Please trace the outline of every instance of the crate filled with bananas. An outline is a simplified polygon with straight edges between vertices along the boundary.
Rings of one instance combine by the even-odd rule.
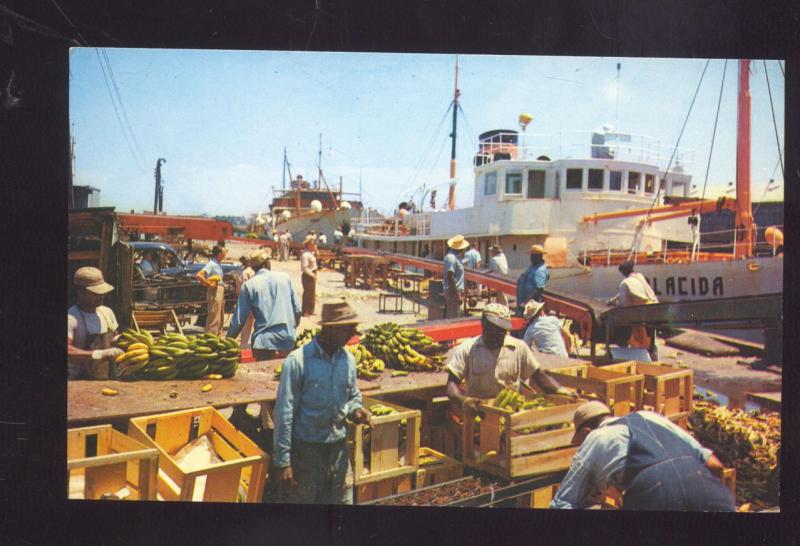
[[[409,371],[437,371],[443,368],[447,347],[438,343],[418,329],[391,323],[383,323],[375,326],[367,331],[361,342],[372,354],[384,361],[386,366],[395,369]]]
[[[570,443],[574,432],[572,423],[574,412],[585,402],[568,396],[535,394],[527,396],[513,389],[505,388],[492,400],[486,400],[481,403],[479,416],[462,420],[462,458],[465,465],[507,479],[538,475],[568,469],[576,449]]]
[[[736,471],[736,489],[738,502],[750,503],[760,508],[770,508],[778,505],[779,463],[779,454],[781,443],[781,418],[779,413],[752,413],[739,409],[732,409],[709,402],[695,400],[694,410],[689,420],[690,430],[700,443],[712,450],[726,466],[732,466]]]
[[[364,397],[364,405],[371,413],[369,425],[348,423],[348,442],[353,468],[354,484],[358,485],[407,474],[414,474],[418,468],[420,441],[421,411],[412,410],[383,401],[376,400]]]
[[[143,379],[152,380],[196,379],[207,378],[218,379],[234,377],[242,354],[235,339],[222,338],[210,333],[186,336],[178,333],[167,333],[155,339],[146,331],[125,330],[117,341],[117,345],[127,352],[118,357],[116,362],[119,378],[127,380]]]

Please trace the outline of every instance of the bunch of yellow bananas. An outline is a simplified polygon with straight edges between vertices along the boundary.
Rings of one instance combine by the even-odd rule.
[[[362,340],[363,345],[372,353],[384,361],[388,367],[404,370],[417,371],[432,371],[443,367],[446,347],[438,343],[418,329],[405,327],[392,323],[384,323],[375,326],[368,331]]]
[[[754,414],[738,409],[732,409],[703,401],[694,401],[694,409],[689,421],[690,429],[700,442],[713,450],[726,466],[733,466],[736,470],[736,481],[737,497],[743,501],[751,502],[762,507],[776,506],[778,502],[779,456],[781,441],[781,416],[776,413]]]
[[[347,345],[345,349],[354,356],[356,363],[357,374],[359,378],[368,379],[373,379],[380,378],[385,368],[385,364],[383,360],[376,358],[363,344]]]
[[[311,328],[305,329],[300,333],[296,336],[295,349],[303,346],[310,342],[313,338],[317,336],[322,329],[318,327]]]

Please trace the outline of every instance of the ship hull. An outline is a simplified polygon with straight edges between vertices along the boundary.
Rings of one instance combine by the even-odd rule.
[[[295,217],[291,217],[287,220],[276,222],[275,229],[279,231],[287,230],[291,233],[293,242],[301,242],[311,230],[315,230],[317,236],[325,234],[328,244],[334,244],[334,232],[336,228],[344,222],[349,222],[352,226],[353,222],[353,217],[361,214],[353,209],[342,209],[340,210],[331,210],[318,213],[308,213]]]

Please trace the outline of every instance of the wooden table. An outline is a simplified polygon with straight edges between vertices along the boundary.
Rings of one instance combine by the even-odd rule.
[[[125,420],[132,417],[194,408],[204,406],[212,406],[218,409],[237,405],[276,400],[278,382],[274,376],[274,370],[283,360],[270,360],[241,365],[234,378],[217,380],[187,380],[126,382],[106,380],[68,381],[67,423],[71,427]],[[368,396],[445,387],[447,379],[447,372],[426,373],[412,372],[407,376],[391,377],[391,370],[385,370],[382,378],[369,381],[359,380],[358,384],[363,393]],[[120,391],[117,396],[105,396],[100,393],[105,386]],[[209,382],[215,387],[209,392],[202,392],[201,387]]]

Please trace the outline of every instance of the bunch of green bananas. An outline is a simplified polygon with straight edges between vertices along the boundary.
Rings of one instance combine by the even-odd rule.
[[[557,406],[554,402],[548,400],[545,396],[540,394],[532,398],[528,399],[518,392],[512,389],[504,388],[496,397],[492,405],[495,407],[507,409],[513,413],[531,410],[537,410]],[[517,431],[522,434],[526,434],[568,428],[572,425],[568,422],[547,425],[528,427]],[[501,418],[501,426],[504,425],[504,418]]]
[[[723,463],[736,469],[736,483],[737,497],[745,502],[751,502],[762,507],[770,507],[778,505],[779,453],[781,442],[781,417],[778,413],[752,414],[739,409],[731,409],[704,401],[695,401],[693,412],[689,420],[690,429],[700,442],[713,450]]]
[[[140,379],[159,380],[188,379],[199,379],[209,375],[217,374],[221,378],[231,377],[235,374],[240,356],[240,350],[235,340],[219,337],[210,333],[194,336],[186,336],[176,333],[169,333],[158,338],[149,348],[149,361],[146,366],[139,370],[135,377]]]
[[[443,353],[447,349],[419,330],[402,326],[392,323],[383,323],[375,326],[369,330],[362,340],[363,345],[373,354],[382,359],[390,368],[413,371],[428,371],[435,370],[443,365]]]
[[[376,358],[363,344],[347,345],[345,349],[354,356],[356,364],[357,374],[359,378],[368,379],[373,379],[380,378],[385,368],[385,363],[382,359]]]
[[[317,336],[322,329],[318,327],[311,328],[305,329],[297,335],[295,345],[295,349],[303,346],[310,342],[313,338]]]
[[[146,331],[139,332],[132,329],[126,329],[119,337],[116,341],[117,346],[126,352],[115,359],[115,364],[119,378],[125,380],[135,379],[138,374],[149,365],[150,355],[150,348],[153,343],[152,335]]]

